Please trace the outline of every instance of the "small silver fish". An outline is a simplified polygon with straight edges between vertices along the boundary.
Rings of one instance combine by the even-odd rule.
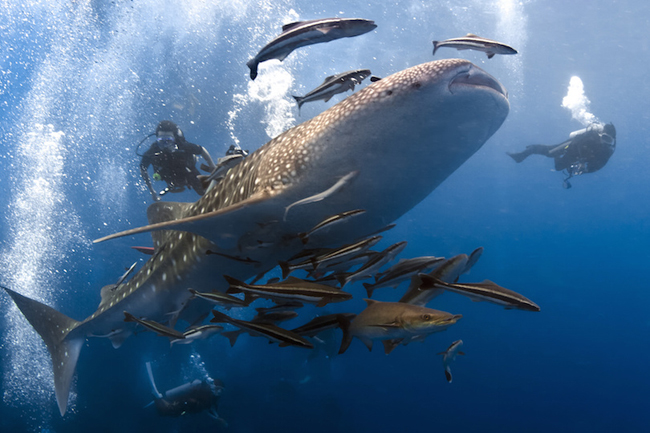
[[[334,95],[345,92],[349,90],[354,90],[355,85],[359,84],[372,73],[367,69],[360,69],[358,70],[353,70],[326,77],[321,85],[309,92],[304,96],[293,96],[298,104],[299,110],[304,103],[319,100],[323,100],[327,103]]]
[[[451,383],[452,381],[452,375],[450,369],[450,363],[455,360],[457,355],[464,355],[466,354],[458,349],[464,344],[462,340],[455,341],[443,352],[437,354],[443,356],[443,364],[445,371],[445,375],[448,382]]]
[[[273,59],[283,60],[294,50],[301,47],[314,44],[327,42],[337,39],[358,36],[374,30],[377,26],[372,20],[353,18],[328,18],[296,22],[287,24],[282,27],[283,32],[262,48],[256,56],[247,62],[250,72],[250,78],[254,81],[258,73],[258,65],[262,62]]]
[[[303,244],[307,243],[310,235],[324,228],[330,227],[335,224],[345,221],[350,217],[351,217],[365,213],[365,210],[359,209],[343,212],[329,217],[322,221],[307,232],[297,234],[301,240]]]
[[[161,336],[173,338],[178,339],[184,339],[184,334],[174,329],[151,320],[139,319],[124,310],[125,322],[135,322],[152,331]]]
[[[534,302],[522,295],[518,293],[500,286],[489,280],[485,280],[480,283],[466,283],[462,284],[456,283],[448,283],[430,275],[426,274],[418,274],[424,285],[431,285],[453,292],[461,294],[468,297],[474,301],[485,301],[503,306],[507,309],[512,309],[514,308],[527,311],[540,311],[540,307]]]
[[[473,50],[485,52],[488,58],[491,59],[496,54],[511,55],[519,53],[515,49],[505,44],[492,40],[480,37],[469,32],[466,36],[458,38],[453,38],[442,41],[433,41],[434,48],[433,51],[434,56],[438,48],[443,47],[447,47],[454,48],[458,50]]]

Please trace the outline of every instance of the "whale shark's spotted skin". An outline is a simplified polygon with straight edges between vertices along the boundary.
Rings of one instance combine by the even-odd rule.
[[[310,235],[310,248],[341,245],[377,231],[396,219],[422,200],[477,150],[501,125],[508,113],[507,93],[497,81],[465,60],[448,59],[416,66],[377,81],[319,115],[274,138],[227,172],[224,179],[193,204],[157,202],[148,209],[151,226],[129,230],[103,239],[152,231],[155,253],[131,280],[112,290],[103,290],[101,303],[96,311],[81,323],[51,308],[6,289],[26,317],[43,338],[52,356],[57,400],[61,413],[65,413],[70,385],[80,350],[87,336],[108,336],[116,347],[133,332],[135,324],[124,322],[124,311],[147,320],[175,322],[177,318],[191,322],[212,308],[199,299],[191,302],[189,289],[203,291],[227,289],[223,274],[242,280],[269,270],[304,248],[297,234],[308,230],[329,216],[354,209],[364,209],[364,213],[345,223]]]

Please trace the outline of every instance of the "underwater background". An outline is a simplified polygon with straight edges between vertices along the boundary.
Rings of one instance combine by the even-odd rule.
[[[315,432],[443,430],[497,432],[649,431],[650,423],[649,333],[647,272],[650,208],[647,134],[650,117],[648,3],[643,1],[434,1],[230,1],[7,1],[0,3],[0,199],[4,204],[0,229],[0,283],[78,319],[91,315],[99,301],[99,287],[114,283],[132,263],[148,259],[129,247],[151,244],[147,234],[93,246],[91,239],[146,224],[146,209],[151,199],[140,177],[136,147],[163,118],[176,121],[189,141],[205,146],[216,159],[233,143],[252,151],[285,130],[320,113],[346,96],[304,104],[300,114],[291,95],[304,95],[327,76],[364,67],[381,77],[432,59],[432,42],[473,33],[514,46],[520,54],[489,59],[482,52],[439,49],[434,59],[465,57],[498,79],[509,91],[511,112],[500,130],[468,161],[385,235],[377,250],[404,239],[409,243],[400,258],[432,255],[449,257],[484,247],[484,254],[462,282],[489,280],[527,296],[541,307],[541,312],[510,310],[447,293],[428,306],[464,316],[451,328],[385,355],[379,344],[371,353],[356,339],[344,355],[282,347],[245,335],[232,348],[223,336],[169,349],[168,340],[141,332],[115,351],[105,339],[90,339],[80,357],[68,412],[61,418],[55,402],[50,358],[44,344],[6,295],[1,295],[0,381],[2,388],[0,430],[16,432],[216,431],[241,432],[278,431]],[[535,143],[561,143],[571,131],[583,128],[585,113],[617,127],[617,151],[601,171],[572,179],[573,189],[562,189],[563,175],[552,170],[552,160],[535,156],[517,165],[505,154]],[[283,63],[273,60],[260,65],[260,76],[252,82],[245,64],[290,21],[335,17],[372,19],[379,27],[366,35],[297,49]],[[225,384],[218,411],[228,427],[203,414],[161,419],[152,407],[145,362],[151,362],[159,389],[168,389],[209,374]],[[439,353],[460,338],[465,354],[452,363],[453,383],[446,382]],[[365,289],[355,282],[352,301],[322,310],[357,312],[364,308]],[[406,288],[380,289],[372,298],[396,302]],[[173,195],[175,201],[195,201],[195,192]],[[568,89],[573,76],[583,85]],[[304,323],[297,318],[284,328]]]

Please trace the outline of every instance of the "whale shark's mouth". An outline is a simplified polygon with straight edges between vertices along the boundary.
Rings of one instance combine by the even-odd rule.
[[[469,65],[467,68],[457,74],[449,83],[449,91],[453,94],[457,90],[470,87],[474,88],[477,87],[492,89],[507,99],[508,99],[508,92],[496,79],[481,69],[473,65]]]

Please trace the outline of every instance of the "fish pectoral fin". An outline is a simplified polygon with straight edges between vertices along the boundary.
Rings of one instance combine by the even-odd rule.
[[[360,336],[356,336],[365,344],[369,351],[372,351],[373,344],[373,340],[367,337]]]
[[[487,55],[488,59],[492,59],[490,58],[494,57],[495,53],[491,52],[489,53],[487,53]]]
[[[131,331],[122,330],[109,335],[108,337],[111,342],[112,346],[116,349],[120,347],[127,338],[132,335]]]
[[[385,355],[391,353],[394,349],[396,347],[402,342],[402,339],[393,339],[389,340],[383,340],[382,342],[384,346]]]
[[[93,241],[97,243],[121,237],[161,230],[172,230],[189,232],[203,237],[213,242],[221,248],[226,244],[234,242],[235,246],[238,239],[245,234],[244,230],[259,221],[268,219],[269,212],[275,208],[273,199],[279,195],[264,191],[253,195],[242,201],[218,210],[169,221],[160,222],[110,235]]]

